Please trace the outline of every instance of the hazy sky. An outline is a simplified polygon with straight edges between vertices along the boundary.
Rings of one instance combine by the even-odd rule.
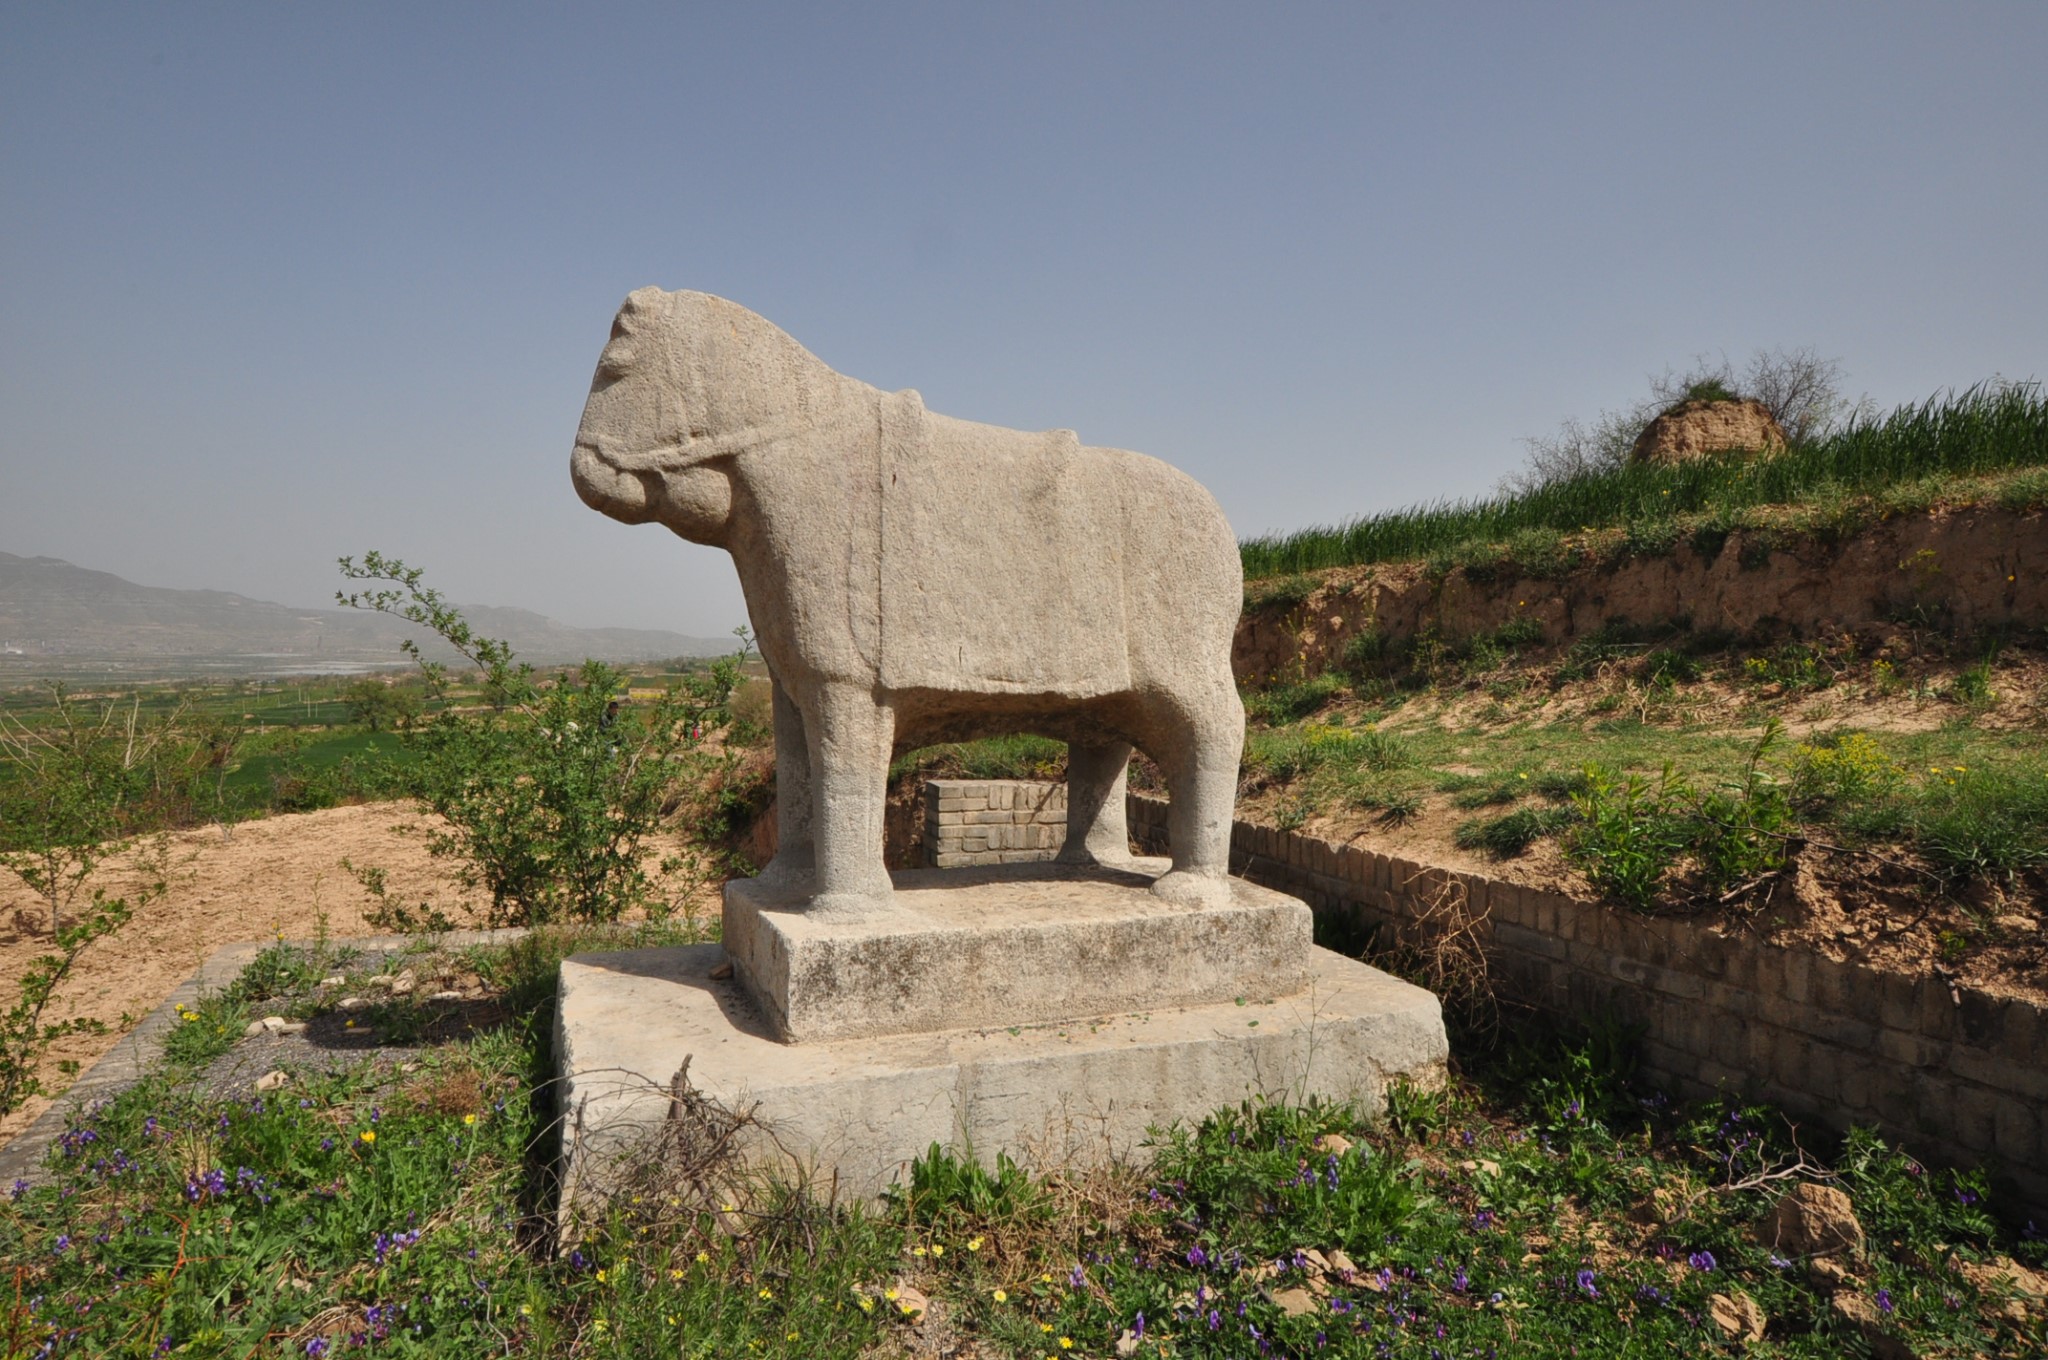
[[[616,525],[580,505],[566,458],[595,359],[622,295],[644,283],[716,291],[770,317],[839,370],[889,389],[917,386],[933,410],[1158,454],[1209,485],[1242,535],[1487,489],[1522,459],[1521,438],[1641,397],[1647,376],[1701,355],[1812,345],[1887,406],[1992,376],[2048,377],[2048,4],[988,5],[14,4],[0,18],[0,550],[58,556],[157,585],[222,588],[302,605],[331,597],[334,557],[374,547],[421,565],[453,599],[534,607],[566,621],[720,634],[744,616],[729,559],[655,528]]]

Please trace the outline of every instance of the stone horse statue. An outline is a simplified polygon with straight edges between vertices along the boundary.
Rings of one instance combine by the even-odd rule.
[[[1169,786],[1172,868],[1153,884],[1160,898],[1192,906],[1224,902],[1231,821],[1244,727],[1229,657],[1243,592],[1237,543],[1216,502],[1193,479],[1143,454],[1081,445],[1073,431],[1023,432],[931,414],[915,390],[889,394],[834,371],[766,319],[715,295],[644,288],[627,297],[600,358],[572,453],[572,480],[586,504],[625,523],[654,522],[732,554],[773,686],[780,848],[761,878],[820,913],[858,913],[885,901],[891,885],[881,857],[887,768],[896,750],[1026,730],[1069,743],[1069,831],[1060,859],[1073,865],[1128,862],[1124,779],[1134,745],[1156,760]]]

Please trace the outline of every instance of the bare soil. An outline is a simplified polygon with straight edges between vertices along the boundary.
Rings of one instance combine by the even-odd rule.
[[[57,1066],[66,1059],[89,1066],[196,970],[207,955],[227,943],[273,939],[310,940],[323,931],[336,938],[377,933],[363,914],[372,901],[339,861],[382,867],[392,896],[412,905],[430,897],[452,916],[483,903],[464,893],[447,862],[427,856],[421,816],[406,803],[378,803],[272,817],[239,825],[225,839],[218,827],[170,834],[167,839],[168,889],[116,935],[90,946],[54,999],[45,1020],[94,1017],[110,1026],[106,1035],[71,1035],[53,1045],[42,1067],[42,1081],[59,1095],[70,1079]],[[46,905],[10,877],[0,887],[0,1007],[13,1005],[16,982],[32,959],[51,948]],[[110,864],[88,885],[133,897],[147,879],[132,853]],[[0,1122],[0,1142],[28,1126],[52,1100],[47,1096],[33,1100]]]

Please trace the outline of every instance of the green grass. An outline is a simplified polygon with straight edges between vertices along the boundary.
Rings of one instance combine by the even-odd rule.
[[[548,1047],[556,961],[589,938],[562,936],[467,952],[466,961],[501,991],[502,1022],[426,1053],[413,1070],[362,1068],[249,1099],[197,1095],[178,1064],[77,1118],[48,1160],[52,1183],[0,1199],[0,1255],[14,1271],[0,1310],[0,1354],[10,1357],[495,1356],[637,1360],[648,1355],[865,1358],[918,1351],[912,1319],[940,1314],[960,1353],[1030,1357],[1529,1356],[1718,1353],[1709,1297],[1741,1290],[1771,1319],[1760,1355],[1821,1358],[1863,1352],[1802,1262],[1776,1257],[1751,1231],[1789,1180],[1791,1127],[1769,1108],[1730,1099],[1680,1107],[1639,1078],[1630,1033],[1612,1023],[1578,1035],[1522,1024],[1501,1047],[1465,1049],[1464,1075],[1436,1092],[1395,1086],[1383,1121],[1317,1100],[1251,1103],[1155,1133],[1150,1165],[1046,1178],[935,1146],[913,1162],[908,1187],[875,1208],[739,1175],[706,1194],[654,1179],[630,1183],[573,1243],[550,1235]],[[1828,1160],[1870,1236],[1849,1283],[1917,1353],[2021,1357],[2048,1343],[2042,1313],[2008,1321],[1954,1264],[2009,1256],[2042,1265],[2044,1242],[1999,1221],[1998,1188],[1983,1174],[1933,1170],[1866,1132],[1836,1142],[1803,1129],[1805,1156]],[[248,996],[294,991],[333,961],[274,950],[234,990]]]
[[[1716,519],[1756,506],[1833,501],[1881,492],[1934,478],[1957,478],[2048,465],[2048,398],[2036,384],[1988,385],[1930,398],[1772,458],[1743,461],[1704,461],[1675,466],[1637,466],[1556,483],[1526,494],[1439,503],[1361,517],[1348,523],[1243,541],[1244,575],[1262,585],[1247,588],[1247,603],[1289,599],[1289,592],[1264,586],[1263,578],[1295,576],[1331,567],[1437,558],[1446,563],[1509,556],[1536,575],[1571,567],[1570,552],[1560,553],[1556,535],[1594,528],[1628,526],[1631,549],[1670,552],[1677,540],[1661,527],[1690,516],[1713,534]]]
[[[1374,676],[1316,680],[1247,692],[1248,734],[1241,790],[1284,830],[1344,807],[1402,823],[1434,806],[1465,814],[1447,835],[1456,847],[1505,859],[1555,837],[1602,891],[1636,907],[1757,887],[1782,863],[1788,839],[1800,836],[1885,854],[1896,848],[1917,859],[1923,886],[1954,890],[1975,879],[2012,887],[2048,866],[2048,737],[2001,688],[1995,658],[1929,668],[1910,691],[1939,718],[1922,731],[1857,731],[1858,706],[1875,694],[1901,695],[1904,683],[1892,662],[1860,659],[1854,649],[1790,644],[1747,655],[1620,629],[1547,653],[1521,655],[1517,636],[1462,650],[1422,648]],[[1759,754],[1758,737],[1774,714],[1779,721],[1823,722],[1803,742],[1775,739]],[[1493,702],[1470,702],[1480,688]]]

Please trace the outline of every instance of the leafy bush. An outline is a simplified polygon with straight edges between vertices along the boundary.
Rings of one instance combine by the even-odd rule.
[[[1892,796],[1904,783],[1905,771],[1866,733],[1851,731],[1824,735],[1795,748],[1791,766],[1790,796],[1802,809],[1817,812]]]
[[[1775,718],[1769,722],[1751,751],[1740,778],[1694,796],[1688,845],[1697,858],[1710,890],[1727,888],[1777,870],[1784,864],[1786,836],[1791,826],[1790,804],[1774,776],[1763,765],[1781,733],[1780,726]]]
[[[544,681],[529,665],[515,665],[507,643],[475,636],[461,615],[422,582],[422,572],[372,551],[360,566],[341,558],[341,573],[350,580],[388,584],[365,593],[337,593],[339,603],[398,616],[431,630],[479,668],[494,712],[441,711],[405,734],[408,748],[417,754],[415,797],[447,824],[428,833],[428,852],[458,860],[463,883],[489,892],[489,925],[539,925],[558,920],[612,921],[631,908],[661,909],[645,864],[646,846],[672,799],[681,757],[696,744],[703,724],[719,718],[739,678],[744,652],[685,678],[642,709],[624,713],[617,702],[626,677],[603,662],[587,661],[575,672]],[[423,660],[415,642],[403,644],[423,669],[430,694],[445,684],[444,668]]]
[[[1640,910],[1649,908],[1665,876],[1685,848],[1684,828],[1670,810],[1683,786],[1667,762],[1661,780],[1653,784],[1633,774],[1621,776],[1596,765],[1585,768],[1586,788],[1572,799],[1581,823],[1566,842],[1567,855],[1585,871],[1598,890]]]
[[[889,1187],[889,1201],[911,1224],[928,1227],[954,1224],[956,1220],[980,1224],[1039,1216],[1046,1207],[1042,1192],[1005,1151],[997,1153],[993,1171],[983,1165],[971,1150],[956,1151],[934,1142],[924,1154],[912,1160],[909,1184]]]

